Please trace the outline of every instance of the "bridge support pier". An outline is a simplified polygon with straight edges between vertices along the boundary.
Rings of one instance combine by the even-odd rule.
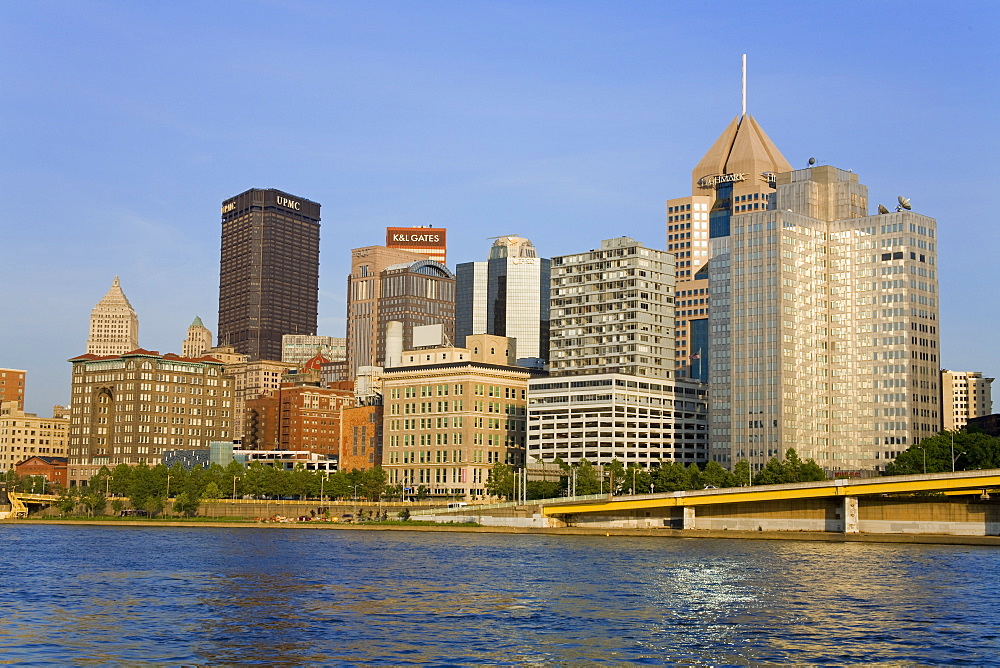
[[[694,529],[695,527],[696,508],[693,506],[683,506],[683,518],[682,529]]]
[[[846,496],[842,498],[841,514],[842,522],[842,533],[859,533],[859,522],[858,499],[856,496]]]

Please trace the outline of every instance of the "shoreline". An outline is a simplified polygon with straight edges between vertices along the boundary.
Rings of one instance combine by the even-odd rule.
[[[816,542],[961,545],[1000,546],[1000,536],[949,535],[945,534],[877,534],[865,533],[847,534],[828,532],[790,531],[756,531],[601,528],[563,527],[559,528],[470,526],[441,524],[433,525],[379,525],[323,523],[319,522],[287,523],[164,520],[142,521],[128,520],[32,519],[0,520],[0,526],[43,526],[47,525],[110,526],[134,528],[205,528],[372,531],[446,532],[467,533],[501,533],[505,534],[637,537],[682,539],[785,540]]]

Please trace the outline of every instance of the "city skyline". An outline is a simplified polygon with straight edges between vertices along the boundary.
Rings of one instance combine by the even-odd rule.
[[[982,84],[998,57],[983,46],[999,20],[988,4],[967,6],[961,17],[943,26],[929,4],[873,6],[861,28],[849,12],[778,2],[771,22],[759,22],[760,13],[729,3],[714,4],[713,34],[704,33],[704,9],[639,4],[627,9],[582,2],[570,16],[558,4],[359,8],[344,4],[253,7],[237,13],[229,3],[183,10],[108,2],[87,10],[67,3],[10,8],[9,61],[21,63],[4,75],[5,150],[0,177],[9,206],[3,225],[13,284],[0,331],[4,367],[27,369],[26,409],[41,415],[69,400],[69,359],[85,351],[89,312],[118,274],[143,325],[142,348],[178,353],[187,325],[200,314],[211,331],[218,292],[218,201],[251,187],[280,188],[324,203],[318,335],[343,336],[350,249],[382,243],[386,227],[428,225],[449,229],[449,265],[480,259],[485,237],[516,233],[531,238],[543,258],[577,251],[565,231],[596,240],[624,234],[665,250],[665,200],[685,192],[692,166],[740,106],[739,53],[749,53],[749,108],[795,169],[811,158],[862,174],[871,192],[870,212],[904,194],[917,212],[938,219],[940,246],[942,367],[997,375],[1000,353],[990,343],[998,305],[991,253],[1000,239],[986,211],[996,186],[985,164],[996,139],[997,91]],[[268,88],[300,91],[306,103],[296,107],[266,103],[247,111],[226,96],[260,77]],[[297,29],[298,49],[244,54],[235,46],[261,30]],[[131,50],[130,63],[114,56],[114,48]],[[197,45],[215,40],[218,53]]]

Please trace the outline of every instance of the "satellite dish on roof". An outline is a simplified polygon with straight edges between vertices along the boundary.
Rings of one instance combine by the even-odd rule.
[[[878,213],[881,214],[885,214],[889,213],[889,210],[884,205],[880,204],[878,206]]]
[[[808,164],[810,167],[816,164],[816,158],[814,157],[810,157],[808,160]]]
[[[899,195],[898,199],[899,207],[907,210],[911,210],[911,204],[909,199]]]

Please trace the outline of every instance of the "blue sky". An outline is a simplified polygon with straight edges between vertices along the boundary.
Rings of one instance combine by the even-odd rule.
[[[195,314],[215,332],[221,200],[252,187],[278,188],[322,203],[320,334],[343,336],[349,248],[382,243],[386,225],[435,225],[449,228],[449,263],[484,259],[493,235],[517,233],[531,238],[545,257],[595,248],[602,239],[625,234],[664,248],[664,201],[690,193],[690,171],[740,107],[740,53],[749,57],[749,108],[794,167],[810,158],[857,172],[870,189],[872,207],[908,195],[916,211],[939,219],[942,361],[946,368],[1000,373],[997,194],[1000,5],[992,2],[518,2],[315,2],[307,0],[240,2],[39,2],[4,2],[0,48],[0,251],[4,272],[0,329],[0,367],[28,369],[27,409],[47,416],[52,404],[69,402],[69,358],[85,351],[89,313],[117,274],[140,319],[140,344],[162,352],[177,352]]]

